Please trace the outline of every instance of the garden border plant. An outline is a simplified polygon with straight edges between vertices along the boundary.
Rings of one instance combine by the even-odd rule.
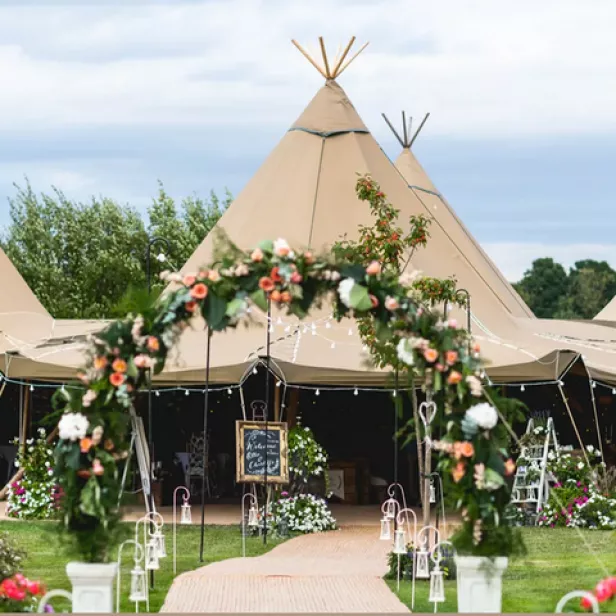
[[[149,376],[162,370],[168,355],[194,316],[200,313],[213,333],[245,322],[250,304],[266,310],[270,301],[301,319],[324,300],[333,302],[337,317],[371,317],[376,337],[382,342],[396,338],[396,358],[408,368],[409,374],[429,388],[438,407],[437,422],[441,422],[446,433],[439,446],[444,453],[442,468],[451,478],[465,522],[457,538],[457,550],[480,555],[508,555],[519,543],[514,530],[507,526],[502,515],[510,496],[505,476],[513,471],[505,449],[507,435],[496,410],[487,401],[482,384],[483,369],[478,346],[471,347],[468,333],[417,299],[417,292],[375,260],[365,266],[292,249],[284,239],[262,242],[256,249],[245,252],[228,243],[219,251],[215,263],[189,275],[167,274],[165,280],[176,283],[176,287],[142,312],[111,323],[104,331],[90,338],[85,368],[79,375],[82,388],[59,390],[54,401],[64,413],[60,421],[55,470],[64,494],[61,502],[63,527],[75,537],[83,559],[90,562],[105,561],[109,537],[119,521],[118,497],[120,485],[117,461],[126,456],[130,407],[137,392],[147,386]],[[369,179],[360,178],[364,190],[374,190]]]

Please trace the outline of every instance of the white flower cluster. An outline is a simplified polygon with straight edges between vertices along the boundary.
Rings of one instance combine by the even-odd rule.
[[[327,455],[323,447],[317,443],[308,426],[294,432],[290,444],[289,470],[305,483],[311,477],[318,477],[323,475],[327,468]]]
[[[476,424],[481,428],[485,430],[490,430],[494,428],[498,421],[498,415],[496,409],[488,403],[481,403],[471,407],[466,411],[465,416]]]
[[[85,438],[89,425],[88,419],[82,413],[66,413],[61,418],[58,425],[60,439],[74,441],[72,442]]]
[[[336,522],[325,500],[312,494],[301,494],[296,496],[282,498],[275,502],[271,508],[271,513],[274,520],[274,529],[282,521],[286,522],[290,532],[313,533],[334,530],[336,526]]]

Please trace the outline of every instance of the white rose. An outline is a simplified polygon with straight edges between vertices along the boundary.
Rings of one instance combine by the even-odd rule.
[[[338,288],[338,293],[341,301],[347,308],[351,308],[351,300],[350,298],[351,292],[356,283],[352,278],[346,278],[339,283]]]
[[[400,360],[404,363],[409,366],[414,366],[414,356],[411,345],[408,339],[402,338],[399,342],[397,346],[397,355]]]
[[[280,256],[285,256],[289,255],[290,251],[290,247],[288,243],[285,239],[279,238],[273,242],[273,251],[275,255]]]
[[[480,403],[469,408],[466,412],[466,417],[472,420],[482,429],[489,430],[495,427],[498,421],[498,415],[496,409],[488,403]]]

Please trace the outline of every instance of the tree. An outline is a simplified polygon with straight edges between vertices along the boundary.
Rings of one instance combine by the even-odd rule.
[[[592,319],[616,294],[616,272],[604,261],[584,260],[576,262],[569,274],[568,292],[566,296],[560,299],[556,308],[554,316],[558,318],[580,319]]]
[[[208,201],[192,197],[182,200],[179,216],[175,204],[160,184],[158,197],[149,208],[150,224],[146,227],[139,212],[130,206],[124,206],[109,198],[93,198],[90,202],[80,203],[69,200],[59,189],[54,188],[50,194],[36,194],[27,182],[25,188],[16,187],[17,194],[10,202],[10,223],[0,238],[0,244],[38,298],[55,318],[105,318],[118,315],[117,307],[124,305],[123,299],[130,290],[137,293],[146,288],[145,260],[149,236],[165,237],[170,243],[169,264],[152,259],[152,281],[158,283],[158,274],[161,269],[179,268],[218,220],[231,201],[228,191],[222,203],[213,192]],[[159,249],[166,252],[162,244],[153,250],[153,258]]]
[[[536,316],[540,318],[552,318],[559,302],[567,295],[569,284],[568,276],[563,266],[557,263],[551,258],[541,258],[534,261],[530,269],[525,272],[521,281],[514,286]]]

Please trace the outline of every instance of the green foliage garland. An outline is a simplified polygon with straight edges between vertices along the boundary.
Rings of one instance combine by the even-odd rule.
[[[377,338],[383,342],[397,337],[397,358],[432,390],[440,412],[436,420],[447,426],[446,436],[455,442],[468,426],[462,427],[468,410],[482,401],[480,348],[471,346],[467,333],[418,301],[415,290],[401,283],[399,277],[374,260],[366,266],[317,257],[310,251],[295,252],[284,239],[263,242],[252,251],[244,252],[227,245],[215,264],[183,277],[175,273],[165,277],[177,287],[141,313],[112,323],[102,332],[92,338],[84,371],[80,375],[82,391],[66,390],[57,394],[65,413],[60,422],[60,440],[56,450],[56,473],[66,497],[62,500],[63,525],[75,535],[84,558],[94,560],[104,559],[108,536],[118,520],[117,496],[119,488],[117,461],[126,452],[128,416],[134,394],[147,384],[150,373],[159,373],[178,338],[196,313],[201,313],[212,331],[222,331],[241,322],[252,303],[265,311],[269,300],[301,319],[326,298],[334,302],[337,316],[372,317]],[[495,532],[474,533],[473,552],[481,553],[497,535],[500,553],[508,553],[512,546],[511,534],[502,532],[502,513],[509,500],[509,490],[504,479],[506,453],[500,427],[492,426],[476,433],[477,460],[469,456],[464,472],[473,474],[473,463],[487,461],[494,472],[490,490],[475,489],[460,491],[458,504],[475,532],[477,523]]]

